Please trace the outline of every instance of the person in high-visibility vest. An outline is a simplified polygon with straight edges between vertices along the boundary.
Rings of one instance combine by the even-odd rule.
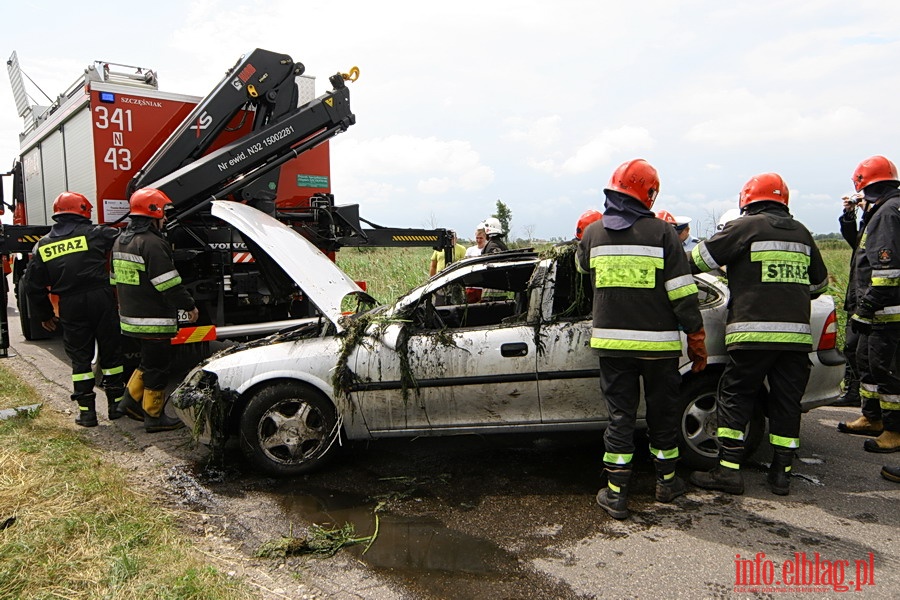
[[[860,373],[860,394],[866,404],[877,402],[881,410],[881,424],[872,419],[873,430],[880,424],[882,429],[877,438],[864,441],[864,449],[869,452],[888,453],[900,451],[900,375],[896,367],[900,342],[900,188],[900,178],[895,164],[883,156],[874,156],[860,162],[852,177],[857,192],[862,192],[870,206],[869,215],[861,234],[854,255],[854,269],[856,288],[856,307],[850,323],[859,335],[857,346],[857,361]]]
[[[131,417],[144,422],[145,431],[151,433],[176,429],[184,426],[180,420],[168,417],[165,413],[165,391],[172,359],[171,339],[178,330],[178,309],[187,311],[188,322],[196,322],[199,313],[174,264],[171,245],[162,237],[161,228],[165,220],[164,207],[172,201],[164,192],[150,188],[143,188],[134,192],[130,199],[130,224],[115,242],[112,255],[113,277],[117,286],[121,330],[124,335],[141,339],[141,362],[129,380],[120,410]]]
[[[765,173],[751,178],[742,188],[738,199],[742,217],[729,222],[715,235],[697,245],[691,252],[692,270],[702,273],[726,266],[730,296],[724,340],[730,360],[724,371],[717,405],[719,452],[719,465],[710,472],[694,472],[689,481],[700,487],[741,495],[745,489],[740,467],[744,459],[745,433],[766,378],[769,386],[766,402],[771,443],[774,453],[767,480],[774,494],[788,495],[793,457],[800,444],[801,400],[807,384],[811,367],[808,354],[812,349],[812,334],[810,326],[811,298],[820,295],[827,287],[828,272],[810,232],[792,217],[788,209],[789,189],[778,173]]]
[[[698,289],[691,274],[686,255],[673,226],[655,217],[651,209],[659,190],[657,170],[644,160],[638,159],[623,163],[613,174],[605,190],[605,209],[602,216],[585,227],[576,251],[579,271],[589,273],[594,287],[592,345],[599,357],[600,385],[609,416],[609,424],[604,434],[605,450],[603,461],[608,484],[597,493],[597,504],[613,518],[622,520],[628,516],[627,503],[635,447],[634,436],[642,379],[646,406],[651,452],[656,468],[655,498],[661,502],[670,502],[685,492],[685,483],[674,473],[679,454],[677,441],[679,421],[677,406],[681,378],[678,368],[682,350],[681,330],[687,333],[689,355],[697,372],[706,366],[705,336],[698,298]]]
[[[95,403],[95,376],[92,366],[96,343],[108,407],[108,417],[112,420],[119,418],[117,405],[123,394],[123,372],[120,334],[117,319],[116,303],[108,272],[109,254],[118,233],[116,228],[91,222],[92,204],[83,194],[67,191],[58,195],[53,204],[53,225],[50,232],[38,241],[24,276],[25,288],[35,314],[46,331],[54,331],[61,325],[65,351],[72,364],[73,393],[71,398],[78,403],[79,413],[75,421],[80,426],[93,427],[98,425]],[[48,292],[59,295],[59,318],[55,316]]]

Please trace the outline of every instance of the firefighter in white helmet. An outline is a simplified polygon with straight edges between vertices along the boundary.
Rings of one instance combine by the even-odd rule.
[[[744,216],[726,223],[722,230],[693,249],[691,259],[695,272],[708,271],[726,266],[731,296],[728,307],[725,341],[730,360],[724,371],[717,405],[718,415],[719,465],[710,472],[694,472],[690,481],[700,487],[735,494],[743,494],[744,484],[740,469],[744,458],[746,427],[753,414],[765,379],[770,386],[765,400],[774,455],[768,475],[768,482],[773,494],[789,494],[789,476],[794,454],[800,443],[801,398],[805,390],[811,367],[808,354],[812,349],[812,334],[810,328],[810,298],[821,294],[827,288],[827,270],[810,232],[792,217],[788,209],[789,190],[781,175],[766,173],[751,178],[741,189],[738,204]]]
[[[487,238],[487,242],[482,250],[482,255],[490,254],[509,250],[506,244],[502,239],[505,233],[498,218],[492,217],[487,219],[481,224],[480,229],[483,229]]]
[[[674,474],[678,456],[678,413],[674,399],[678,397],[680,384],[679,360],[682,355],[681,331],[686,332],[689,340],[688,351],[695,371],[703,370],[706,363],[703,323],[699,309],[698,290],[690,271],[687,257],[673,227],[650,211],[659,190],[657,170],[643,159],[624,162],[613,174],[605,190],[606,199],[603,217],[587,226],[577,249],[578,269],[590,273],[594,287],[592,345],[599,355],[600,385],[607,406],[610,422],[604,434],[605,450],[603,459],[608,485],[597,493],[597,502],[612,518],[623,519],[628,516],[627,503],[635,447],[634,436],[642,378],[651,450],[656,468],[655,498],[661,502],[670,502],[685,492],[685,483]]]

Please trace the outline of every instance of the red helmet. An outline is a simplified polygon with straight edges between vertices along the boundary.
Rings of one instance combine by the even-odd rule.
[[[130,215],[135,216],[143,216],[155,218],[162,218],[164,215],[164,207],[173,202],[166,194],[159,190],[151,188],[141,188],[134,192],[130,199]]]
[[[877,155],[869,158],[863,161],[859,164],[854,172],[852,180],[857,193],[870,184],[882,181],[897,181],[899,180],[897,167],[888,159],[883,156]]]
[[[643,159],[635,159],[624,163],[617,168],[611,177],[606,189],[617,191],[635,198],[648,208],[651,208],[658,194],[660,185],[658,174],[655,168]]]
[[[656,217],[672,225],[677,225],[677,221],[673,215],[669,212],[665,210],[662,210],[656,213]]]
[[[90,219],[92,212],[92,205],[86,197],[79,193],[66,191],[57,196],[53,204],[53,215],[64,214],[76,214]]]
[[[739,196],[739,206],[742,210],[749,204],[760,201],[772,201],[780,203],[788,206],[789,192],[787,185],[784,181],[781,176],[776,173],[765,173],[753,177],[743,186]]]
[[[577,223],[575,234],[576,239],[581,240],[584,232],[589,225],[594,222],[602,219],[602,215],[599,211],[592,209],[587,209],[580,217]]]

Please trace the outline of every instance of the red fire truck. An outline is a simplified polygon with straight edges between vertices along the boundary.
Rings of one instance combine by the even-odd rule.
[[[105,62],[92,63],[78,80],[46,108],[30,103],[15,52],[7,63],[18,111],[25,121],[20,154],[8,176],[13,178],[12,202],[2,204],[14,212],[13,224],[2,226],[0,253],[12,262],[14,284],[22,276],[34,243],[50,228],[53,198],[66,189],[83,193],[95,204],[98,223],[117,224],[127,219],[129,194],[143,186],[162,190],[174,201],[167,227],[175,251],[176,265],[200,308],[200,321],[182,329],[174,343],[201,342],[224,338],[243,339],[275,331],[315,312],[299,291],[281,279],[275,269],[259,263],[252,247],[234,230],[209,215],[209,201],[219,198],[243,201],[292,225],[328,254],[344,246],[425,246],[449,250],[450,242],[446,230],[395,229],[378,226],[360,218],[358,205],[335,206],[331,183],[328,140],[354,124],[346,81],[356,81],[358,69],[329,77],[332,89],[316,97],[314,79],[304,75],[305,67],[287,55],[257,49],[240,58],[205,99],[160,91],[155,70]],[[46,334],[31,318],[26,297],[17,293],[23,333],[30,340]],[[9,347],[5,323],[0,348]]]

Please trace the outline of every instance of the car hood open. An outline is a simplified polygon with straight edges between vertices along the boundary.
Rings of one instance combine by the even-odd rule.
[[[333,262],[303,236],[285,224],[252,207],[231,201],[218,200],[212,202],[212,215],[234,227],[246,238],[250,239],[272,258],[293,280],[324,315],[340,330],[341,304],[343,298],[349,294],[361,295],[365,300],[375,303],[360,287]]]

